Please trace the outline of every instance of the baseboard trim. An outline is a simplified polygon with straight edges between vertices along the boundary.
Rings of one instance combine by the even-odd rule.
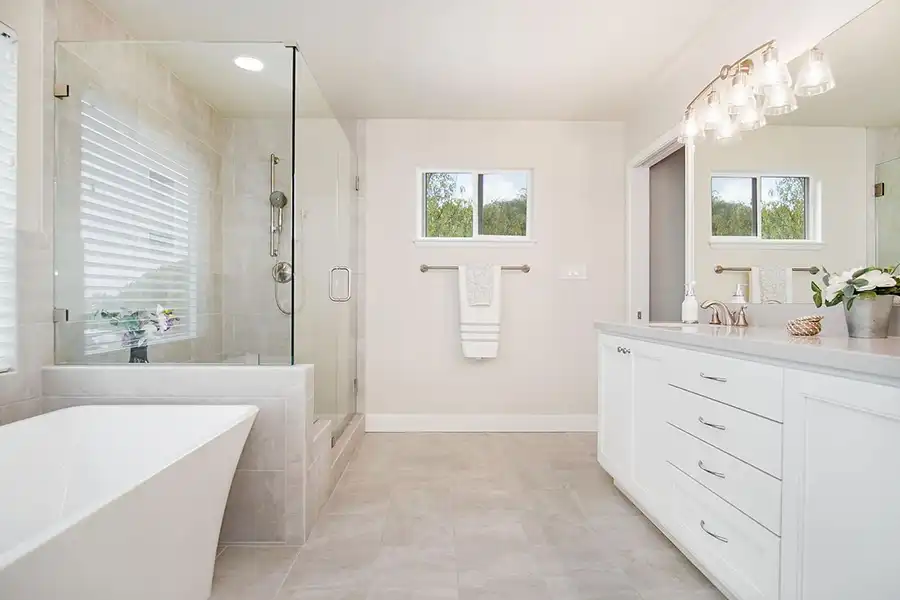
[[[366,414],[366,432],[377,433],[398,432],[522,432],[597,432],[597,416],[592,414],[555,414],[551,415],[509,414],[504,415],[492,414]]]

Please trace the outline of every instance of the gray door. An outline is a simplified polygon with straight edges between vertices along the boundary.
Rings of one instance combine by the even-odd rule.
[[[681,307],[685,277],[685,151],[683,147],[650,168],[650,320],[657,322],[679,322],[681,318]]]

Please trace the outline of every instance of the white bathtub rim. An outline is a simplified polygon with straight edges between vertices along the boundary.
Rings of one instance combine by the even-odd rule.
[[[144,485],[155,476],[169,469],[174,465],[202,447],[211,443],[240,425],[249,419],[254,421],[260,410],[256,405],[168,405],[161,404],[147,405],[122,404],[124,405],[89,405],[64,408],[54,412],[73,411],[102,408],[173,408],[190,407],[208,409],[213,409],[226,407],[235,409],[242,408],[246,410],[236,414],[234,421],[228,423],[227,427],[200,442],[174,458],[159,469],[127,486],[118,495],[107,498],[73,513],[65,519],[61,519],[34,536],[0,554],[0,571],[31,553],[76,524],[92,516],[119,498],[135,490]],[[25,419],[8,425],[10,427],[29,420]],[[30,419],[39,418],[44,415],[39,415]]]

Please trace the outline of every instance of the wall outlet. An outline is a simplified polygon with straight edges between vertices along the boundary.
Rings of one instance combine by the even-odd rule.
[[[561,267],[559,277],[560,279],[579,280],[587,280],[587,269],[586,265],[580,264],[578,265],[569,265]]]

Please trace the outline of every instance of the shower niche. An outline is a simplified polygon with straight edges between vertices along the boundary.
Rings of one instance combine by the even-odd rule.
[[[56,100],[55,278],[55,356],[57,364],[111,364],[140,362],[251,365],[314,364],[316,415],[332,418],[336,429],[355,409],[357,314],[354,292],[357,226],[355,153],[298,50],[280,43],[64,42],[56,44],[56,89],[69,89]]]

